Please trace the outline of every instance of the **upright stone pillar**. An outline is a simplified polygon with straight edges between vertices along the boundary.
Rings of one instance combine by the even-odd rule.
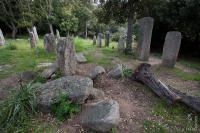
[[[96,45],[97,41],[96,35],[94,35],[93,40],[93,45]]]
[[[77,61],[76,60],[75,52],[75,48],[74,44],[73,44],[71,39],[66,37],[62,37],[58,40],[57,49],[57,59],[58,65],[60,69],[62,74],[67,75],[71,75],[75,74],[76,70]]]
[[[5,38],[4,38],[2,30],[0,28],[0,46],[4,45],[5,43]]]
[[[150,53],[150,47],[152,34],[154,19],[150,17],[145,17],[139,20],[139,27],[140,25],[139,32],[139,43],[137,49],[137,53],[139,60],[146,61],[148,61]]]
[[[97,42],[97,46],[100,47],[102,46],[102,33],[98,33]]]
[[[33,32],[35,36],[36,41],[40,40],[39,39],[36,27],[34,25],[33,30]]]
[[[106,31],[105,36],[105,46],[109,47],[110,37],[110,32],[108,31]]]
[[[49,34],[45,34],[44,39],[44,46],[47,52],[55,52],[56,50],[56,40],[53,34],[51,33]]]
[[[59,39],[60,37],[60,33],[58,29],[56,29],[56,38]]]
[[[126,39],[125,35],[121,35],[123,36],[120,36],[118,44],[118,50],[122,52],[126,49],[125,48]]]
[[[35,48],[36,46],[36,40],[35,36],[33,32],[29,32],[30,44],[31,48]]]
[[[181,33],[177,31],[170,31],[172,32],[168,32],[166,36],[164,45],[163,50],[162,61],[162,65],[166,66],[167,67],[174,67],[175,64],[177,59],[181,43]]]

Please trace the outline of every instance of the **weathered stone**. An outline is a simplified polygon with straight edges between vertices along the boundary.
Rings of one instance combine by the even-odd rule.
[[[119,107],[119,103],[113,100],[104,100],[96,103],[92,103],[85,106],[82,112],[81,117],[81,122],[83,126],[95,131],[102,132],[107,132],[111,131],[111,129],[117,126],[118,126],[120,120]]]
[[[0,46],[4,45],[5,43],[5,38],[4,38],[2,30],[0,28]]]
[[[35,48],[36,46],[36,40],[35,36],[33,32],[29,32],[30,44],[31,48]]]
[[[162,64],[167,67],[174,67],[175,64],[177,59],[181,43],[181,33],[176,31],[170,31],[172,32],[168,32],[166,36],[164,45],[163,50],[162,60]]]
[[[50,62],[45,62],[43,63],[39,63],[37,66],[38,69],[41,69],[50,67],[54,64]]]
[[[148,61],[150,53],[150,47],[152,34],[154,19],[150,17],[145,17],[139,20],[139,27],[140,25],[139,32],[139,43],[137,49],[137,53],[139,60],[146,61]]]
[[[60,37],[60,33],[58,29],[56,29],[56,38],[59,39]]]
[[[96,35],[94,35],[93,40],[93,45],[96,45],[97,41]]]
[[[56,40],[53,34],[51,33],[49,34],[45,34],[44,39],[44,46],[47,52],[55,52],[56,50]]]
[[[108,31],[106,31],[105,36],[105,46],[107,46],[108,48],[110,41],[110,32]]]
[[[87,60],[83,54],[84,53],[76,53],[76,59],[78,63],[83,63],[87,62]]]
[[[97,45],[98,47],[102,47],[102,33],[98,33],[97,41]]]
[[[57,59],[59,68],[61,71],[63,75],[71,75],[75,74],[76,70],[77,63],[75,55],[75,47],[70,38],[62,37],[58,40],[57,49]]]
[[[125,49],[126,38],[125,35],[124,35],[120,36],[120,38],[118,44],[118,50],[123,52]]]
[[[95,92],[100,91],[93,88],[93,82],[90,78],[79,76],[66,76],[44,84],[42,86],[38,87],[39,92],[37,96],[39,106],[41,106],[41,110],[45,112],[50,112],[50,107],[52,103],[54,103],[58,101],[58,97],[62,92],[62,95],[65,95],[74,102],[79,103],[77,104],[82,104],[91,96],[95,98],[104,96],[104,94],[103,92],[97,93]]]
[[[58,65],[59,64],[55,63],[53,64],[48,68],[47,68],[39,75],[42,77],[48,79],[58,70]]]
[[[34,25],[33,30],[33,32],[35,36],[37,42],[39,39],[36,27]]]
[[[96,66],[96,67],[87,73],[87,76],[91,78],[91,79],[95,79],[96,78],[100,75],[106,72],[104,68],[101,66]]]
[[[109,78],[117,78],[115,79],[120,78],[121,78],[123,73],[123,68],[122,64],[117,64],[116,67],[109,72],[108,75]]]
[[[26,81],[33,80],[37,75],[37,73],[33,71],[26,71],[19,74],[20,79],[24,80],[22,81]]]

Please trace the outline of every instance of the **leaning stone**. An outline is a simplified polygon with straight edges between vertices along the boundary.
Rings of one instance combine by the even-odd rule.
[[[57,63],[52,64],[49,68],[48,68],[43,71],[40,75],[42,77],[48,79],[58,70],[58,66]]]
[[[93,45],[96,45],[97,41],[96,35],[94,35],[93,40]]]
[[[58,29],[56,29],[56,38],[59,39],[60,37],[60,33]]]
[[[118,126],[120,119],[119,109],[119,105],[117,101],[111,100],[104,100],[96,103],[92,103],[85,106],[82,112],[81,117],[81,122],[83,126],[95,131],[102,132],[107,132],[111,131],[111,129],[117,126]]]
[[[46,112],[50,112],[50,107],[52,103],[58,102],[58,97],[60,94],[61,93],[73,101],[79,104],[83,104],[87,100],[89,96],[91,96],[95,98],[103,96],[104,94],[103,92],[99,93],[95,93],[97,92],[97,90],[93,88],[93,82],[90,78],[86,77],[78,76],[66,76],[44,84],[38,88],[39,92],[37,96],[39,106],[40,106],[42,111]]]
[[[60,70],[63,75],[71,75],[75,74],[76,70],[77,63],[75,55],[76,54],[75,51],[75,47],[71,39],[70,38],[62,37],[58,40],[57,49],[57,57],[58,65]]]
[[[174,67],[175,64],[177,59],[181,43],[181,33],[176,31],[170,31],[172,32],[168,32],[166,36],[164,45],[163,50],[162,60],[162,64],[167,67]]]
[[[5,43],[5,38],[4,38],[2,30],[0,28],[0,46],[4,45]]]
[[[35,36],[33,32],[29,32],[30,44],[31,48],[35,48],[36,46],[36,40]]]
[[[47,52],[55,52],[56,50],[56,40],[53,34],[51,33],[49,34],[45,34],[44,39],[44,46]]]
[[[36,27],[34,25],[33,30],[33,32],[35,36],[37,42],[39,39]]]
[[[150,53],[150,48],[152,33],[154,21],[154,19],[150,17],[145,17],[139,20],[139,27],[140,25],[139,32],[139,43],[137,49],[137,53],[139,60],[146,61],[148,61]]]
[[[117,64],[116,67],[109,72],[108,75],[109,78],[116,78],[117,79],[122,77],[123,72],[123,68],[122,64]]]
[[[100,75],[106,72],[104,68],[101,66],[96,66],[96,67],[87,73],[87,76],[91,78],[91,79],[95,79],[96,78]]]
[[[83,54],[84,53],[77,53],[76,55],[76,59],[78,63],[83,63],[87,62],[87,60]]]

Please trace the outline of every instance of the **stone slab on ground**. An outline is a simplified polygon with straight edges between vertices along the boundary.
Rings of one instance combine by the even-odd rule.
[[[87,60],[84,55],[83,53],[76,53],[76,59],[78,63],[83,63],[87,62]]]

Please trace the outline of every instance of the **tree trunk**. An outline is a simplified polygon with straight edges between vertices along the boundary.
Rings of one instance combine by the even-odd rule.
[[[132,80],[141,82],[143,83],[152,89],[158,96],[162,98],[169,104],[176,103],[174,102],[179,102],[183,103],[188,106],[195,110],[195,111],[200,112],[200,97],[191,96],[187,94],[175,89],[170,86],[168,86],[163,83],[158,79],[156,77],[153,73],[151,69],[151,65],[144,63],[143,63],[136,69],[134,73],[131,77]]]
[[[13,27],[12,32],[12,38],[15,39],[16,37],[16,33],[17,35],[18,29],[15,27]]]
[[[85,30],[85,39],[87,39],[88,35],[88,31],[87,22],[86,20],[86,24],[85,27],[86,25]]]
[[[125,53],[129,54],[132,50],[132,40],[133,26],[133,18],[134,20],[133,15],[134,14],[130,15],[128,19],[127,30],[127,37],[126,46]]]
[[[53,25],[50,23],[48,23],[50,31],[54,36]]]

